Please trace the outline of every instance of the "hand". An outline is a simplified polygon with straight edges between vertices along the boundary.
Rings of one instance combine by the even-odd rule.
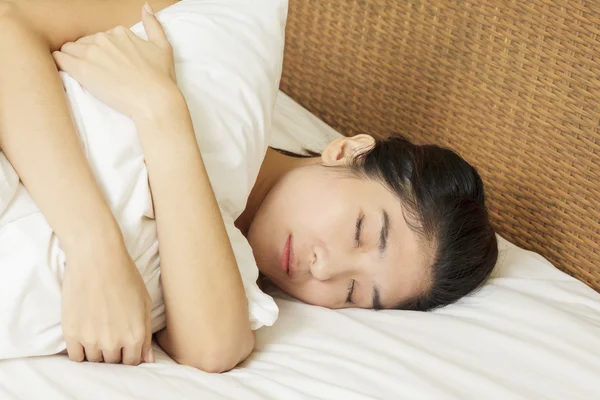
[[[160,23],[146,2],[142,11],[142,18],[148,41],[141,39],[128,29],[120,25],[108,31],[81,38],[74,42],[65,43],[60,50],[53,53],[53,57],[58,67],[70,75],[99,100],[118,111],[131,117],[138,107],[146,106],[145,102],[151,102],[159,99],[164,88],[176,87],[176,80],[172,48]]]
[[[151,300],[140,274],[124,246],[101,246],[92,251],[80,250],[88,246],[82,246],[74,251],[66,250],[67,262],[62,290],[62,327],[67,346],[67,351],[70,359],[79,362],[86,360],[93,362],[122,363],[129,365],[138,365],[141,361],[154,362],[150,316],[151,310]]]

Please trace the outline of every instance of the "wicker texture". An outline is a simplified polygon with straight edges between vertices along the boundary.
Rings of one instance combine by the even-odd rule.
[[[600,284],[600,2],[556,0],[486,1],[306,0],[290,0],[282,90],[342,133],[351,135],[363,132],[384,138],[399,131],[417,143],[437,143],[454,149],[478,169],[485,183],[489,208],[496,231],[515,244],[540,253],[558,267],[599,290]]]

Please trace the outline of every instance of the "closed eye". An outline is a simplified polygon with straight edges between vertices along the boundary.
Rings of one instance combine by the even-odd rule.
[[[355,281],[356,280],[351,280],[350,284],[348,288],[348,295],[346,301],[346,303],[350,303],[354,304],[352,297],[354,291]]]
[[[356,221],[355,240],[356,247],[360,247],[360,238],[362,231],[364,216],[365,215],[361,212],[358,217]]]

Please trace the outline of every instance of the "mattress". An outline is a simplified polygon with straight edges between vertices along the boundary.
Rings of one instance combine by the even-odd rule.
[[[492,279],[481,290],[453,305],[428,313],[387,310],[377,311],[352,309],[330,310],[301,303],[275,290],[273,294],[281,311],[276,325],[258,330],[256,350],[239,368],[221,375],[210,374],[176,364],[154,343],[157,363],[131,366],[70,362],[65,355],[0,361],[0,399],[153,399],[272,399],[283,400],[306,399],[555,399],[600,399],[600,294],[556,269],[540,255],[517,247],[499,236],[500,256]],[[304,149],[317,150],[340,135],[280,91],[275,108],[271,146],[298,151]]]

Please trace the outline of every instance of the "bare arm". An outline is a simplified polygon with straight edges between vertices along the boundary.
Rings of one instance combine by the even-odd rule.
[[[78,29],[70,29],[67,6],[69,2],[64,0],[56,1],[57,9],[50,9],[50,1],[0,1],[0,146],[60,240],[67,256],[67,267],[62,291],[63,299],[62,323],[69,356],[75,360],[139,363],[140,359],[151,360],[150,300],[140,275],[128,254],[119,228],[95,180],[83,153],[68,108],[65,96],[49,47],[66,37],[78,34]],[[67,23],[57,34],[51,33],[41,22],[39,12],[43,10],[47,11],[45,16],[49,26],[60,22]],[[108,24],[108,18],[98,18],[94,26]],[[86,18],[71,26],[82,27]],[[84,5],[82,0],[73,0],[73,4]],[[31,12],[33,5],[41,7]],[[88,5],[101,3],[89,1]]]
[[[76,243],[81,246],[86,239],[91,246],[92,236],[101,236],[110,241],[117,241],[120,235],[117,225],[96,183],[80,145],[68,108],[63,88],[53,60],[43,38],[6,9],[4,15],[0,17],[0,53],[2,57],[0,64],[0,146],[61,241],[67,248]]]
[[[184,98],[178,90],[174,90],[143,114],[134,119],[143,140],[144,149],[156,211],[161,259],[161,272],[167,320],[167,328],[157,334],[158,343],[178,362],[195,366],[206,371],[221,372],[231,369],[250,354],[254,345],[254,337],[250,328],[247,301],[238,268],[224,224],[194,136],[193,128]]]
[[[0,97],[0,146],[64,245],[69,246],[76,237],[78,246],[82,246],[82,239],[91,234],[96,242],[98,232],[113,240],[120,238],[118,227],[95,182],[80,145],[68,108],[66,99],[56,67],[50,53],[50,48],[60,47],[64,42],[117,25],[126,21],[132,22],[138,21],[142,0],[113,1],[109,0],[100,2],[92,0],[14,1],[0,0]],[[172,0],[155,0],[161,8],[173,2]]]

